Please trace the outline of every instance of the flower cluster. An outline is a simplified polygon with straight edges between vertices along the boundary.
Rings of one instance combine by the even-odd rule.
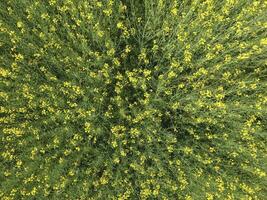
[[[218,199],[266,199],[266,174],[267,90],[267,2],[260,0],[144,0],[92,0],[88,1],[60,0],[20,0],[16,1],[6,0],[0,2],[0,81],[0,122],[0,199],[6,200],[27,199],[117,199],[121,200],[132,199],[182,199],[186,200],[201,199],[213,200]]]

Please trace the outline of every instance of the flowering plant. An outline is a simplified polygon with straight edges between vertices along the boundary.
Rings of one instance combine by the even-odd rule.
[[[260,0],[122,0],[79,0],[34,0],[0,1],[0,74],[1,78],[0,107],[1,112],[0,141],[0,199],[121,199],[209,199],[263,199],[267,196],[266,183],[267,83],[267,2]]]

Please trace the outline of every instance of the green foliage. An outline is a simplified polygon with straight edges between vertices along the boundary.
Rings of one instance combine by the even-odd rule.
[[[262,0],[144,0],[111,0],[107,1],[61,0],[6,0],[0,2],[0,102],[1,106],[0,149],[0,199],[151,199],[245,199],[263,199],[267,196],[266,181],[267,83],[267,2]]]

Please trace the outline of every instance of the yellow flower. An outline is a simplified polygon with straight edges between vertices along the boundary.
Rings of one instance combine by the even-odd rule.
[[[122,22],[118,22],[117,25],[118,30],[119,29],[123,29],[124,27],[123,23]]]
[[[170,79],[176,77],[176,73],[174,71],[170,71],[168,74],[168,78]]]
[[[18,23],[17,21],[17,26],[18,28],[22,28],[23,24],[20,20]]]
[[[178,12],[177,8],[172,8],[171,10],[171,14],[175,16],[176,16]]]
[[[267,38],[263,38],[265,39],[261,39],[260,44],[263,45],[267,45]]]
[[[188,154],[192,154],[193,150],[192,148],[188,147],[184,147],[183,152],[184,150],[184,153],[188,155]]]

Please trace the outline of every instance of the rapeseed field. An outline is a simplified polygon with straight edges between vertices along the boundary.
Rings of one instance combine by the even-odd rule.
[[[0,200],[63,200],[181,200],[264,200],[267,196],[267,0],[0,0]]]

